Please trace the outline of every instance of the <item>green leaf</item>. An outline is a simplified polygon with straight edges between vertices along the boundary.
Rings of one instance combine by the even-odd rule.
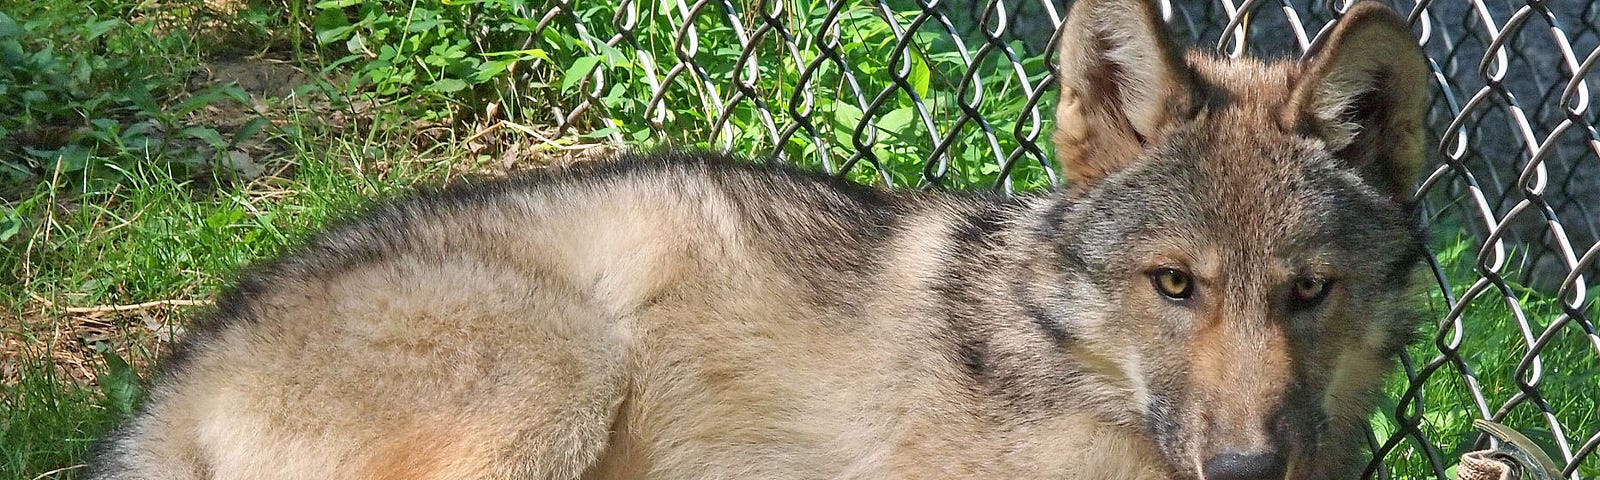
[[[565,72],[562,77],[561,92],[567,93],[596,67],[603,57],[596,55],[592,55],[576,59],[573,63]]]
[[[427,90],[443,93],[450,93],[459,91],[464,89],[469,85],[463,80],[452,78],[441,79],[426,87]]]
[[[618,108],[626,101],[631,99],[624,84],[620,83],[615,83],[611,88],[607,94],[601,98],[601,102],[608,108]]]
[[[319,31],[315,34],[319,44],[325,45],[341,40],[354,29],[355,26],[347,25]]]
[[[359,4],[362,0],[325,0],[315,4],[313,8],[322,9],[337,9]]]
[[[108,371],[98,376],[98,383],[106,396],[110,406],[125,416],[133,413],[142,399],[144,393],[137,374],[128,363],[109,349],[105,349],[101,354],[108,367]]]
[[[90,120],[90,123],[95,126],[98,131],[113,131],[117,130],[120,124],[117,120],[108,118],[98,118]]]
[[[320,10],[312,20],[312,26],[314,31],[320,32],[339,27],[349,26],[350,22],[343,11],[338,9]]]
[[[4,242],[12,238],[20,232],[22,225],[22,219],[15,209],[5,206],[0,206],[0,242]]]
[[[358,53],[367,51],[365,40],[365,37],[359,33],[354,33],[345,43],[346,51],[354,53]]]
[[[928,65],[918,49],[914,49],[907,54],[910,55],[911,65],[908,80],[918,98],[922,99],[926,99],[928,94],[931,73]]]
[[[18,36],[24,33],[23,29],[15,20],[8,16],[4,12],[0,12],[0,38],[4,38]]]
[[[605,58],[608,65],[624,67],[631,67],[633,56],[617,48],[604,43],[599,43],[595,46]]]
[[[862,118],[863,112],[855,106],[844,102],[834,103],[833,119],[834,127],[834,136],[837,142],[842,145],[851,145],[855,130]]]
[[[833,115],[833,119],[836,125],[845,128],[853,130],[859,125],[860,121],[863,116],[863,112],[853,104],[846,102],[834,103]]]
[[[916,117],[915,109],[912,107],[903,107],[890,111],[878,120],[877,125],[880,129],[892,135],[899,137],[904,136],[911,127]]]
[[[613,134],[620,133],[621,129],[616,126],[609,126],[604,128],[579,135],[581,138],[590,139],[594,139],[606,137]]]
[[[36,50],[32,55],[32,61],[37,65],[53,67],[56,62],[53,45],[49,44],[45,44],[42,48]]]
[[[191,126],[181,130],[180,133],[189,137],[202,140],[214,148],[225,148],[228,144],[217,131],[209,127]]]
[[[120,141],[125,148],[132,150],[144,150],[149,148],[157,141],[152,138],[151,132],[156,131],[158,127],[158,123],[152,120],[136,123],[127,127],[121,134]]]
[[[396,58],[400,55],[400,51],[395,46],[386,44],[379,48],[378,56],[376,62],[389,62]]]
[[[413,33],[426,31],[445,23],[445,21],[440,19],[430,19],[409,24],[405,27],[405,31]]]
[[[206,226],[213,230],[222,230],[234,224],[244,217],[244,211],[239,208],[226,208],[214,212],[206,217],[205,222]]]
[[[103,35],[122,23],[117,19],[111,19],[92,23],[88,25],[88,35],[86,35],[86,40],[93,40]]]
[[[456,43],[449,45],[436,45],[430,48],[430,51],[444,58],[453,60],[466,57],[466,50],[469,44],[461,43]]]
[[[133,82],[122,92],[126,99],[131,103],[139,108],[141,112],[153,116],[162,113],[162,108],[155,100],[145,83],[141,82]]]
[[[512,55],[522,57],[522,59],[537,59],[547,61],[553,61],[547,52],[542,49],[526,49],[522,50],[515,50],[496,52],[489,52],[481,54],[486,57],[507,56]]]
[[[58,171],[62,173],[68,173],[81,171],[87,168],[92,151],[83,146],[76,144],[70,144],[59,149],[53,150],[37,150],[24,147],[24,151],[35,157],[46,161],[45,167],[47,172]]]
[[[26,57],[18,40],[11,38],[0,38],[0,66],[11,67],[20,67],[25,68],[24,64]]]
[[[653,135],[653,131],[648,127],[642,127],[628,134],[632,141],[637,142],[643,142],[649,140]]]
[[[520,60],[516,58],[511,59],[490,61],[479,65],[473,73],[471,78],[474,83],[483,83],[488,81],[499,75],[509,69],[511,66]]]
[[[234,133],[233,138],[229,144],[230,148],[237,145],[243,141],[249,139],[254,136],[271,123],[264,117],[258,117],[251,120],[242,126]]]

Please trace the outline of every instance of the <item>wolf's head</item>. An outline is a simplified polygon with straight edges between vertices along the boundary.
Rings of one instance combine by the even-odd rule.
[[[1375,391],[1411,332],[1408,289],[1424,252],[1416,219],[1408,205],[1424,157],[1425,63],[1405,21],[1378,3],[1354,4],[1302,62],[1267,63],[1182,52],[1167,34],[1154,5],[1144,0],[1080,0],[1072,9],[1058,49],[1062,93],[1054,142],[1069,185],[1055,231],[1060,243],[1053,254],[1065,279],[1055,283],[1066,329],[1077,337],[1073,353],[1126,384],[1138,413],[1170,467],[1184,476],[1207,479],[1353,478],[1365,464],[1364,431]]]

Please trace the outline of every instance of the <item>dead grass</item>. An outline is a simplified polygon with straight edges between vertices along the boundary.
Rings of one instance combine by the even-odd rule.
[[[101,353],[108,350],[125,359],[141,372],[148,372],[154,361],[168,350],[173,339],[182,332],[182,319],[201,302],[183,301],[168,301],[135,307],[126,306],[62,307],[42,298],[36,298],[21,306],[22,315],[6,314],[12,318],[0,318],[0,323],[17,330],[0,337],[0,386],[15,386],[21,384],[22,361],[47,359],[57,378],[68,379],[80,385],[94,386],[98,375],[106,368]]]

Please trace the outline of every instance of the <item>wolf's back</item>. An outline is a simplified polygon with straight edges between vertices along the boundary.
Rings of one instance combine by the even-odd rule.
[[[787,379],[703,378],[716,372],[787,371],[803,378],[808,367],[771,355],[842,347],[814,326],[856,317],[880,249],[905,211],[931,206],[818,175],[754,166],[707,154],[676,152],[630,157],[555,173],[436,191],[381,205],[338,225],[279,260],[252,268],[184,337],[142,412],[100,446],[90,479],[253,477],[290,478],[409,478],[417,472],[436,471],[436,478],[574,478],[594,463],[607,444],[626,391],[689,404],[718,400],[706,387],[758,384],[739,410],[700,415],[667,409],[637,410],[692,437],[695,429],[738,427],[751,405],[778,405],[815,392]],[[749,346],[748,338],[785,338],[779,345]],[[691,374],[699,380],[649,378]],[[711,343],[707,335],[726,335],[722,344]]]

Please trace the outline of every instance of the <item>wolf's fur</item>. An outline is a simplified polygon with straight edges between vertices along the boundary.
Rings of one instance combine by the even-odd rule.
[[[910,478],[1264,478],[1272,469],[1229,473],[1227,454],[1286,458],[1288,479],[1351,479],[1365,463],[1363,427],[1377,386],[1409,332],[1407,287],[1424,250],[1406,199],[1422,161],[1423,64],[1403,22],[1376,4],[1357,4],[1306,62],[1265,63],[1180,53],[1145,0],[1080,0],[1060,46],[1063,95],[1056,141],[1072,189],[1047,196],[1012,199],[874,190],[784,168],[753,166],[705,153],[660,153],[419,195],[380,207],[243,276],[166,365],[143,412],[102,445],[91,479]],[[1183,301],[1163,297],[1150,279],[1164,268],[1191,274],[1194,294]],[[1329,293],[1320,304],[1294,303],[1290,289],[1306,278],[1328,278]]]

